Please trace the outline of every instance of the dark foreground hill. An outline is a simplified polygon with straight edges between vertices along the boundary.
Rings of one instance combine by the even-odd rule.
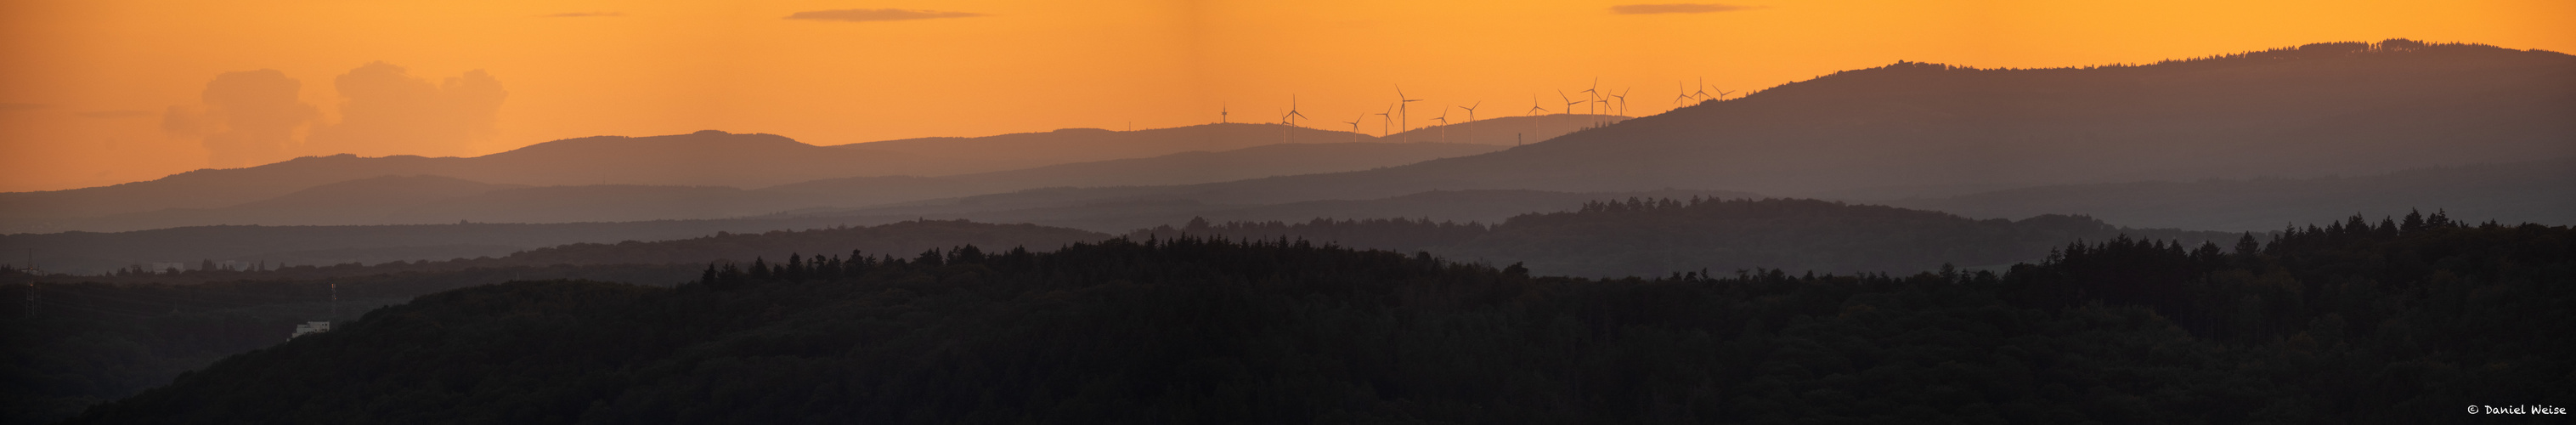
[[[1129,238],[1175,238],[1185,235],[1262,240],[1285,237],[1400,252],[1429,251],[1453,259],[1525,264],[1533,273],[1581,276],[1671,275],[1686,272],[1730,273],[1736,270],[1765,268],[1832,273],[1901,273],[1949,266],[1985,268],[2039,260],[2073,240],[2101,241],[2121,237],[2179,241],[2183,243],[2233,242],[2240,234],[2118,227],[2084,216],[2044,215],[2016,220],[1995,219],[1977,220],[1939,212],[1802,199],[1630,199],[1588,202],[1570,211],[1523,213],[1493,225],[1403,218],[1209,223],[1205,220],[1129,232]]]
[[[585,282],[517,282],[441,293],[376,311],[341,329],[227,359],[164,387],[89,410],[71,423],[1240,423],[2201,422],[2414,423],[2458,421],[2467,405],[2576,405],[2565,378],[2576,371],[2576,340],[2543,337],[2574,332],[2576,228],[2455,224],[2412,217],[2404,223],[2347,222],[2226,248],[2125,240],[2074,246],[2040,264],[2016,266],[2008,272],[1813,277],[1761,270],[1720,278],[1590,280],[1548,277],[1415,255],[1357,251],[1284,242],[1113,241],[1042,253],[961,248],[906,257],[841,258],[719,271],[677,289]]]
[[[104,276],[31,276],[0,266],[0,297],[14,301],[0,305],[0,368],[0,423],[46,423],[65,418],[90,405],[131,395],[228,356],[283,342],[294,325],[309,321],[340,321],[424,294],[518,279],[578,279],[666,287],[695,278],[708,261],[748,264],[854,252],[906,254],[964,244],[1052,249],[1077,242],[1102,240],[1110,235],[1038,226],[925,221],[863,227],[729,234],[665,241],[566,245],[530,250],[501,257],[371,264],[305,265],[251,264],[256,270],[119,271]]]

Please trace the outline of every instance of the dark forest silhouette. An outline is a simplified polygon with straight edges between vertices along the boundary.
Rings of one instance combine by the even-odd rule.
[[[2566,284],[2576,237],[2569,228],[2464,223],[2419,215],[2374,224],[2357,219],[2224,246],[2127,239],[2069,245],[2051,258],[1998,273],[1940,270],[1904,275],[1806,275],[1773,270],[1605,280],[1534,276],[1521,269],[1289,241],[1115,240],[1047,253],[962,247],[904,255],[827,256],[761,264],[709,266],[698,281],[673,289],[573,281],[516,282],[444,292],[376,311],[343,328],[223,361],[160,389],[91,409],[72,424],[304,419],[561,423],[884,421],[1628,423],[1838,420],[2422,423],[2455,419],[2464,404],[2576,402],[2561,379],[2576,366],[2576,341],[2541,337],[2576,330]]]
[[[1644,276],[1766,268],[1830,273],[1897,272],[1932,269],[1947,264],[1962,267],[1987,267],[2036,260],[2070,240],[2106,240],[2121,236],[2190,242],[2234,240],[2234,233],[2119,228],[2087,217],[2046,215],[2017,220],[1975,220],[1936,212],[1798,199],[1631,199],[1591,202],[1574,211],[1522,214],[1494,224],[1402,219],[1332,220],[1209,223],[1204,220],[1129,232],[1130,239],[1194,236],[1255,240],[1288,238],[1399,252],[1429,251],[1454,259],[1524,264],[1532,273],[1579,276]]]

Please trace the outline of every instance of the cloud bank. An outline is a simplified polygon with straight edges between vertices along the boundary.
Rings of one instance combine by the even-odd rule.
[[[980,13],[944,11],[893,9],[841,9],[799,12],[788,16],[784,19],[836,21],[847,22],[866,22],[975,17],[988,16]]]
[[[209,167],[232,168],[261,165],[300,156],[348,153],[369,156],[405,155],[456,156],[471,154],[476,145],[496,137],[498,107],[508,95],[497,79],[478,69],[436,84],[411,75],[401,66],[376,61],[352,70],[333,81],[340,98],[338,123],[323,123],[318,108],[300,100],[301,82],[279,71],[267,69],[220,74],[205,86],[202,107],[174,104],[161,113],[161,128],[172,137],[200,137],[208,153]],[[104,111],[80,114],[92,118],[124,118],[151,114],[143,111]]]
[[[203,144],[209,153],[209,165],[218,168],[232,168],[263,164],[290,158],[296,130],[313,121],[318,115],[316,108],[299,100],[300,82],[272,69],[223,73],[208,83],[201,96],[206,108],[207,121],[220,126],[204,137]],[[164,119],[186,121],[194,118],[171,116]],[[179,108],[172,108],[171,114],[183,113]]]
[[[1716,4],[1633,4],[1631,5],[1619,5],[1611,7],[1611,11],[1615,14],[1665,14],[1688,13],[1708,13],[1747,10],[1760,8],[1756,6],[1747,6]]]
[[[475,144],[490,140],[496,133],[498,108],[507,95],[499,81],[481,70],[471,71],[438,84],[408,74],[405,68],[383,62],[371,62],[334,79],[334,86],[340,96],[340,122],[314,129],[304,151],[322,155],[348,153],[369,156],[399,155],[460,156],[472,154]]]

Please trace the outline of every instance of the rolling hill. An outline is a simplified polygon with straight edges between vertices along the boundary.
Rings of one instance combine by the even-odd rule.
[[[1183,152],[1154,157],[1053,165],[1028,169],[931,177],[903,176],[822,179],[754,189],[715,185],[575,184],[552,186],[487,183],[448,175],[476,175],[515,181],[567,181],[573,177],[533,175],[509,170],[542,170],[551,161],[579,162],[566,152],[609,150],[614,139],[598,138],[564,146],[476,158],[308,158],[251,169],[203,171],[152,182],[61,192],[0,194],[29,202],[51,203],[37,209],[61,213],[149,208],[160,195],[201,194],[200,189],[237,197],[261,196],[271,191],[245,182],[265,182],[282,188],[327,177],[380,172],[420,171],[444,174],[375,176],[321,184],[271,197],[215,206],[181,207],[88,216],[0,217],[0,232],[121,231],[205,225],[357,225],[450,223],[454,222],[547,223],[727,218],[817,208],[839,208],[1003,192],[1049,186],[1113,186],[1186,184],[1273,176],[1361,170],[1495,151],[1502,147],[1471,144],[1409,143],[1315,143],[1266,145],[1220,152]],[[746,138],[753,144],[793,152],[792,141],[766,136]],[[160,204],[217,205],[217,199],[183,197]],[[635,166],[647,170],[684,170],[690,168],[658,163]],[[761,169],[760,165],[736,156],[734,168]],[[662,182],[690,181],[686,176],[664,176]],[[613,163],[650,163],[656,160],[604,160]],[[369,163],[400,165],[377,170],[363,166]],[[701,173],[722,175],[729,172],[706,167]]]
[[[826,178],[866,175],[914,174],[937,171],[909,156],[877,152],[858,152],[807,145],[780,136],[706,131],[683,135],[644,137],[605,136],[554,141],[474,158],[398,156],[367,158],[345,155],[303,158],[248,168],[199,170],[154,180],[101,187],[55,191],[0,193],[0,231],[17,232],[74,230],[59,223],[60,219],[155,211],[174,208],[224,208],[274,198],[323,185],[387,176],[438,176],[484,183],[543,186],[612,184],[706,186],[763,186]]]
[[[1401,165],[1435,159],[1473,155],[1503,149],[1488,145],[1452,143],[1343,143],[1272,144],[1216,152],[1194,151],[1152,157],[1063,164],[1016,170],[932,177],[860,177],[818,180],[763,188],[763,192],[790,194],[821,200],[837,206],[856,206],[997,193],[1044,187],[1087,187],[1166,185],[1229,181],[1263,177],[1361,170]]]
[[[1370,142],[1438,142],[1437,127],[1398,133],[1385,138],[1323,128],[1291,127],[1275,124],[1228,123],[1127,131],[1084,128],[978,137],[931,137],[835,145],[831,148],[913,155],[928,161],[946,161],[974,164],[953,166],[959,173],[1027,168],[1055,164],[1149,157],[1192,151],[1225,151],[1274,144]],[[1581,128],[1580,122],[1618,118],[1609,116],[1560,114],[1531,118],[1495,118],[1448,126],[1455,138],[1446,142],[1514,146],[1513,132],[1537,132],[1526,140],[1531,143]],[[1362,133],[1371,131],[1363,125]]]
[[[2360,214],[2372,218],[2402,216],[2413,211],[2447,211],[2450,215],[2509,223],[2576,224],[2576,157],[2546,160],[2419,169],[2352,177],[2217,179],[2182,182],[2162,181],[2044,186],[1945,197],[1884,200],[1889,205],[1942,211],[1982,218],[2010,218],[2049,214],[2091,214],[2104,220],[2135,226],[2231,231],[2276,231],[2306,217]]]
[[[2381,43],[2333,43],[2145,65],[2042,69],[1980,69],[1911,62],[1844,72],[1575,133],[1503,151],[1376,170],[1155,188],[1118,188],[984,196],[963,201],[1022,207],[1039,202],[1085,203],[1190,201],[1220,204],[1260,204],[1333,199],[1367,199],[1433,190],[1522,189],[1580,192],[1648,190],[1666,188],[1736,190],[1778,195],[1834,197],[1863,192],[1886,198],[1944,196],[2013,187],[2161,180],[2375,174],[2403,169],[2576,156],[2576,95],[2576,55],[2483,46],[2389,40]]]

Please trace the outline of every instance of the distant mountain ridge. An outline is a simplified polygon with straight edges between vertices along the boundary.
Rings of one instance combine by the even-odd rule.
[[[491,222],[560,222],[722,218],[821,207],[848,207],[1059,186],[1166,185],[1367,169],[1495,151],[1499,146],[1449,143],[1312,143],[1264,145],[1221,152],[1191,151],[1153,157],[1052,165],[1028,169],[929,177],[907,176],[823,178],[764,188],[675,184],[679,182],[733,180],[738,183],[832,175],[832,164],[870,155],[901,157],[909,155],[851,151],[805,145],[778,136],[702,133],[687,136],[573,139],[479,158],[359,157],[311,157],[255,168],[197,171],[155,181],[67,191],[0,194],[0,232],[83,230],[112,231],[219,224],[310,225],[414,224],[469,220]],[[631,155],[621,158],[586,158],[597,152],[615,152],[627,143],[682,146],[644,150],[668,153],[712,150],[735,143],[780,154]],[[579,163],[634,171],[585,177],[545,163]],[[765,168],[765,157],[792,157],[815,151],[831,154],[801,160],[805,170]],[[504,182],[527,181],[560,183],[556,185],[509,184],[456,176],[478,176]],[[659,184],[575,183],[585,178],[606,181],[653,181]],[[724,177],[735,170],[762,170],[747,177]],[[422,185],[434,179],[447,179],[444,190]],[[280,198],[299,198],[295,208],[283,208]],[[332,196],[347,197],[340,206],[325,201]],[[469,193],[454,190],[468,186],[483,188]]]
[[[908,154],[932,160],[984,162],[979,171],[994,171],[1065,163],[1148,157],[1188,151],[1223,151],[1275,144],[1374,142],[1403,142],[1465,143],[1510,146],[1516,143],[1512,134],[1527,131],[1526,141],[1532,143],[1581,129],[1582,123],[1625,118],[1612,116],[1555,114],[1532,117],[1492,118],[1446,126],[1454,139],[1441,138],[1442,126],[1425,127],[1382,137],[1368,135],[1370,129],[1360,127],[1361,133],[1277,124],[1225,123],[1127,131],[1082,128],[978,137],[933,137],[833,145],[837,149]]]
[[[703,131],[684,135],[641,137],[603,136],[546,142],[507,152],[471,158],[400,156],[369,158],[345,155],[302,158],[250,168],[197,170],[156,180],[74,190],[0,193],[0,219],[83,217],[178,208],[220,208],[271,198],[322,185],[385,176],[440,176],[492,184],[549,185],[629,184],[707,186],[748,185],[764,186],[817,179],[876,173],[895,174],[924,171],[907,155],[849,151],[806,145],[780,136]]]
[[[1273,176],[1361,170],[1407,164],[1427,160],[1495,152],[1505,147],[1475,144],[1418,142],[1414,143],[1341,142],[1337,143],[1282,143],[1222,151],[1192,151],[1152,157],[1063,164],[1015,170],[932,177],[903,176],[826,179],[768,187],[761,191],[826,198],[842,205],[866,205],[1014,191],[1045,187],[1149,186],[1229,181]]]
[[[963,199],[960,204],[1175,202],[1254,204],[1381,197],[1435,190],[1513,189],[1590,192],[1664,189],[1739,190],[1773,195],[1830,197],[1864,189],[1892,199],[2044,185],[2273,176],[2365,175],[2415,168],[2576,156],[2576,88],[2576,55],[2475,45],[2391,40],[2379,43],[2333,43],[2148,65],[2044,69],[1978,69],[1908,62],[1840,73],[1575,133],[1494,153],[1374,170],[1153,188],[1109,188],[989,195]]]

